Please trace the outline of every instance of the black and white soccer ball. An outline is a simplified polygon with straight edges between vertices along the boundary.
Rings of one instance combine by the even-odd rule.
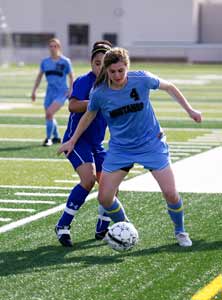
[[[139,238],[138,233],[136,229],[132,223],[126,222],[117,222],[110,227],[106,235],[105,239],[109,246],[113,249],[117,251],[126,251],[130,249],[137,243]]]

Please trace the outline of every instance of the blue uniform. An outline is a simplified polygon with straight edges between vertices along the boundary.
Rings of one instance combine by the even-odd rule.
[[[94,162],[96,165],[96,170],[101,171],[103,162],[105,155],[105,151],[102,145],[104,139],[106,127],[106,122],[102,115],[100,111],[99,111],[96,117],[87,129],[80,138],[77,143],[74,149],[68,158],[72,164],[75,169],[83,163],[90,162]],[[71,98],[75,98],[79,100],[85,100],[89,99],[89,94],[92,87],[95,81],[96,77],[92,71],[86,74],[79,77],[74,81],[73,85],[73,89],[72,93]],[[64,137],[63,142],[68,141],[72,136],[83,114],[84,113],[70,113],[68,124]]]
[[[67,92],[68,92],[67,80],[66,79],[67,75],[72,72],[72,67],[71,62],[68,57],[62,56],[57,60],[54,60],[50,57],[43,59],[40,66],[40,70],[45,74],[47,82],[48,83],[47,88],[44,105],[46,109],[51,105],[53,101],[58,101],[62,106],[66,100],[68,96]]]
[[[146,168],[153,170],[159,170],[165,168],[170,162],[168,149],[163,132],[153,110],[149,97],[151,89],[158,89],[159,85],[159,79],[150,73],[141,71],[128,72],[128,79],[126,84],[121,90],[114,90],[110,88],[104,83],[93,90],[90,96],[90,101],[88,107],[88,111],[101,111],[108,125],[110,132],[110,136],[109,149],[103,165],[103,171],[111,172],[137,163],[141,164]]]

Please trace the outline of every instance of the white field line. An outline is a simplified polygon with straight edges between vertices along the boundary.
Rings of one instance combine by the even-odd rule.
[[[20,196],[32,196],[36,197],[34,196],[40,197],[38,196],[45,197],[66,197],[70,195],[67,193],[35,193],[29,192],[31,193],[27,192],[16,192],[15,195]]]
[[[164,131],[198,131],[198,132],[205,131],[210,131],[221,132],[222,130],[217,128],[210,128],[212,129],[204,128],[191,128],[187,127],[183,128],[170,128],[166,127],[165,126]],[[41,125],[25,124],[0,124],[0,128],[3,127],[3,128],[7,127],[14,128],[45,128],[45,125]],[[59,125],[59,128],[67,129],[65,128],[68,126],[64,125]]]
[[[66,187],[52,186],[31,186],[15,185],[0,185],[0,188],[9,188],[14,189],[12,188],[17,189],[32,189],[49,190],[70,190],[70,187]]]
[[[24,161],[41,162],[60,162],[64,163],[64,162],[68,163],[68,160],[66,159],[53,159],[37,158],[18,158],[4,157],[0,157],[0,160],[3,161]]]
[[[13,128],[34,128],[41,129],[43,128],[44,130],[45,126],[46,125],[37,125],[29,124],[31,125],[27,124],[0,124],[0,129],[1,127],[6,128],[6,127]],[[64,129],[68,126],[63,125],[59,125],[59,128],[62,128]]]
[[[22,114],[10,113],[0,113],[0,117],[30,117],[39,118],[43,118],[46,116],[43,114],[26,114],[20,113]],[[159,120],[167,120],[171,121],[180,120],[189,120],[191,119],[187,116],[183,116],[185,117],[158,117]],[[216,121],[220,122],[221,120],[221,118],[219,117],[215,118],[215,117],[210,118],[208,117],[209,118],[204,118],[205,121]],[[70,115],[66,114],[61,114],[56,116],[58,117],[56,118],[66,118]]]
[[[185,146],[183,145],[192,146],[204,146],[205,148],[206,144],[206,142],[205,144],[202,140],[202,142],[196,141],[193,139],[189,139],[188,141],[184,142],[168,142],[169,145],[178,145],[182,146],[180,145]]]
[[[12,220],[11,218],[1,218],[0,216],[0,222],[8,222]]]
[[[42,142],[43,139],[39,139],[25,138],[0,138],[0,141],[15,142]]]
[[[36,210],[34,209],[28,209],[14,208],[1,208],[0,206],[0,213],[1,211],[6,212],[33,212]]]
[[[74,183],[79,182],[79,179],[75,180],[74,179],[72,180],[54,180],[55,183]]]
[[[182,151],[182,150],[186,151],[190,153],[192,152],[193,153],[197,153],[201,152],[201,149],[197,149],[185,148],[187,149],[182,148],[178,149],[179,148],[174,148],[170,147],[170,151],[171,153],[174,152],[176,153]]]
[[[0,199],[0,203],[9,203],[22,204],[26,203],[27,204],[56,204],[56,202],[55,201],[51,201],[37,200],[24,200],[8,199]]]
[[[21,226],[48,216],[56,213],[64,209],[65,207],[65,203],[47,210],[41,212],[36,214],[22,219],[0,227],[0,233],[3,233],[9,231],[13,229]],[[86,201],[96,198],[97,194],[97,192],[94,192],[87,197]]]
[[[179,152],[181,151],[174,153],[178,156],[189,156],[189,153],[187,152]],[[170,152],[171,152],[171,151],[170,150]]]
[[[188,149],[188,150],[191,149],[210,149],[211,147],[212,146],[204,145],[191,145],[191,147],[188,143],[188,145],[176,145],[169,143],[168,143],[170,147],[170,149],[185,149],[183,150]]]
[[[35,114],[19,113],[20,114],[16,113],[18,114],[14,113],[0,113],[0,116],[3,117],[28,117],[32,118],[30,117],[39,118],[45,118],[45,115],[43,114]],[[57,118],[66,118],[70,115],[68,113],[66,114],[59,114],[58,113]]]
[[[179,121],[181,120],[185,121],[187,120],[191,120],[188,116],[180,117],[160,117],[159,115],[158,119],[161,120],[175,121]],[[221,118],[219,117],[211,117],[213,118],[207,117],[209,118],[204,118],[204,121],[212,121],[221,122]],[[206,128],[205,130],[210,130]]]
[[[170,112],[168,113],[173,112],[171,113],[180,112],[184,112],[184,110],[183,109],[179,107],[180,108],[165,108],[161,107],[161,108],[156,107],[155,110],[157,112]],[[208,113],[212,113],[212,114],[220,112],[220,109],[214,108],[215,109],[210,108],[208,109],[201,109],[201,112],[204,113],[204,112]]]
[[[139,170],[132,169],[131,171],[130,169],[130,173],[135,174],[140,174],[142,172]]]

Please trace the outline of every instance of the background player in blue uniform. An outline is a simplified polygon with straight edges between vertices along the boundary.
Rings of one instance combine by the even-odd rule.
[[[98,199],[114,222],[122,221],[125,217],[121,207],[116,203],[114,195],[118,187],[133,164],[138,163],[150,170],[158,183],[167,202],[167,206],[169,214],[175,226],[175,236],[180,246],[191,246],[192,242],[187,232],[185,232],[184,223],[183,202],[176,189],[173,171],[170,165],[170,159],[168,149],[163,132],[155,115],[149,99],[149,93],[151,89],[160,89],[165,91],[177,101],[194,121],[201,122],[201,113],[193,109],[181,92],[171,83],[146,72],[139,71],[129,72],[129,59],[127,51],[121,48],[114,48],[106,53],[102,70],[96,81],[95,88],[91,95],[88,110],[81,120],[78,127],[70,141],[60,147],[59,152],[67,151],[67,156],[71,152],[79,137],[96,116],[97,111],[101,111],[107,122],[110,132],[110,136],[109,149],[103,165],[103,170],[101,174]]]
[[[102,164],[105,156],[105,151],[102,145],[104,139],[106,127],[106,122],[101,113],[99,111],[96,117],[81,137],[73,150],[68,157],[69,160],[76,171],[80,178],[80,183],[74,187],[70,194],[63,214],[57,224],[56,231],[58,239],[63,246],[72,246],[72,243],[70,233],[70,225],[76,213],[85,201],[87,196],[95,184],[95,181],[99,179],[102,168]],[[102,41],[95,42],[91,54],[91,64],[92,70],[86,74],[77,78],[73,84],[73,89],[69,104],[70,115],[66,132],[65,133],[63,142],[65,142],[71,138],[74,133],[79,122],[87,108],[90,91],[101,69],[103,57],[106,52],[111,49],[111,44],[107,41]],[[95,237],[98,239],[102,239],[107,231],[110,219],[104,211],[101,205],[99,208],[99,217],[96,228],[96,233]]]
[[[59,39],[54,38],[49,41],[49,45],[50,57],[43,59],[40,65],[40,70],[35,81],[32,93],[32,101],[36,101],[36,91],[39,85],[44,73],[47,81],[47,89],[44,103],[46,123],[46,138],[43,143],[43,146],[50,146],[54,143],[60,143],[61,141],[58,130],[57,120],[54,117],[55,113],[61,108],[70,95],[72,90],[73,76],[72,66],[70,60],[66,57],[62,55],[61,49],[61,45]],[[69,78],[69,87],[67,84],[67,75]]]

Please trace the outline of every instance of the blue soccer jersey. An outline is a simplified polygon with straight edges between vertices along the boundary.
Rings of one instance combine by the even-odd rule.
[[[67,79],[67,75],[72,72],[72,67],[70,59],[64,56],[61,56],[58,60],[54,60],[50,57],[43,59],[40,65],[40,70],[45,74],[48,85],[47,88],[47,93],[58,91],[64,91],[68,90]]]
[[[87,129],[80,138],[80,140],[84,140],[88,143],[92,145],[99,145],[103,142],[105,134],[106,126],[106,122],[99,110],[96,117]],[[88,100],[89,98],[90,91],[96,79],[95,75],[91,70],[90,72],[77,78],[73,84],[73,89],[72,93],[71,98],[75,98],[79,100]],[[78,124],[81,117],[82,117],[83,113],[70,113],[67,129],[64,136],[64,141],[69,140],[73,134]]]
[[[141,71],[132,71],[128,73],[128,80],[125,86],[119,90],[114,90],[108,87],[105,83],[99,86],[91,92],[88,108],[89,111],[94,111],[101,110],[102,113],[107,122],[110,132],[110,138],[109,147],[110,151],[116,151],[125,149],[128,151],[133,151],[137,153],[148,151],[152,151],[152,148],[155,148],[155,139],[161,137],[162,130],[153,110],[149,97],[150,91],[152,89],[158,89],[159,85],[159,79],[150,73]]]

